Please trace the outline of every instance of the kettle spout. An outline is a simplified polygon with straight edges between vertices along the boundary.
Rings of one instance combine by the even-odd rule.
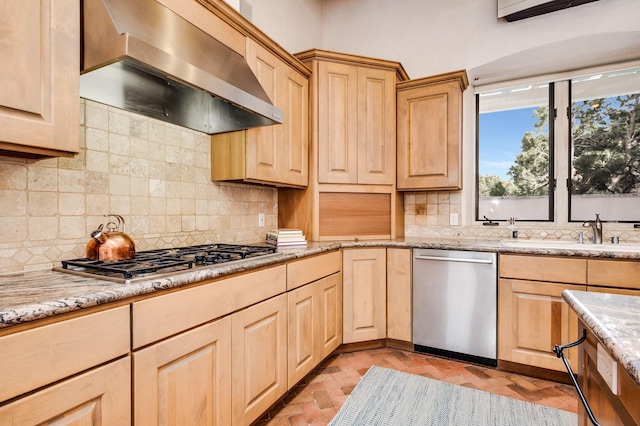
[[[101,244],[105,242],[106,238],[102,230],[103,230],[103,224],[100,224],[98,228],[91,233],[91,237],[99,243]]]

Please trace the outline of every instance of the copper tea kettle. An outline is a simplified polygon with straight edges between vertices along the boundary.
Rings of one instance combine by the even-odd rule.
[[[102,260],[106,261],[123,260],[132,259],[135,255],[135,243],[125,232],[125,222],[123,216],[111,214],[106,214],[105,217],[110,218],[115,218],[117,224],[110,220],[106,226],[107,230],[103,231],[104,224],[100,224],[98,228],[91,233],[92,238],[88,243],[86,247],[86,258],[90,260]]]

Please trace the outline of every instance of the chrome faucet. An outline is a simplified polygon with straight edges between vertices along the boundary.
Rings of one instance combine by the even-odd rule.
[[[599,214],[596,214],[596,219],[594,220],[584,221],[582,224],[583,227],[591,226],[593,232],[592,239],[592,243],[597,244],[602,244],[602,223],[599,217]]]

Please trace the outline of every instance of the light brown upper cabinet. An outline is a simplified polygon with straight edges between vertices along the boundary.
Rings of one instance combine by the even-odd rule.
[[[285,189],[278,191],[278,223],[280,227],[301,228],[309,240],[335,240],[395,238],[404,235],[404,218],[402,194],[397,192],[395,183],[396,107],[395,87],[397,82],[409,78],[400,64],[396,62],[320,50],[310,50],[295,55],[312,70],[310,82],[310,115],[309,186],[305,191]]]
[[[394,183],[395,133],[395,108],[394,104],[396,75],[394,70],[377,69],[340,63],[321,61],[319,65],[318,88],[318,136],[320,141],[318,153],[318,183],[385,184],[390,185]]]
[[[0,155],[7,155],[70,156],[79,151],[79,95],[80,9],[77,0],[45,0],[30,2],[2,2],[0,13],[2,17],[2,42],[0,46],[0,136]]]
[[[252,39],[247,37],[246,52],[246,60],[274,105],[282,109],[284,114],[283,124],[256,128],[235,132],[213,135],[211,148],[212,162],[212,181],[239,181],[271,184],[277,186],[304,187],[308,186],[308,118],[309,70],[299,63],[295,68],[271,51]]]
[[[397,190],[451,190],[462,189],[462,93],[469,84],[465,70],[398,83],[397,88]]]

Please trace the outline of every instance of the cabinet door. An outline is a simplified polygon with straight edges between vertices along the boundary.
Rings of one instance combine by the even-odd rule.
[[[3,41],[0,45],[0,142],[0,150],[49,155],[66,155],[79,152],[79,92],[80,10],[77,0],[45,0],[25,2],[2,1],[0,5],[0,23]]]
[[[317,328],[318,339],[315,339],[319,346],[318,350],[319,356],[318,363],[329,355],[342,343],[343,327],[342,292],[342,274],[338,273],[323,279],[314,284],[317,290],[319,306],[319,314]]]
[[[307,78],[288,66],[283,65],[283,86],[282,107],[284,114],[282,160],[282,182],[289,185],[300,186],[307,186],[309,177],[308,166],[309,133],[308,129],[309,117],[308,99],[309,89],[309,83]]]
[[[288,293],[288,388],[292,387],[309,372],[319,361],[317,352],[314,344],[320,337],[318,330],[320,314],[319,310],[319,303],[317,287],[313,284],[309,284]]]
[[[288,298],[288,386],[291,388],[342,343],[342,273],[335,273],[329,276],[291,291],[287,294]]]
[[[283,133],[284,129],[282,125],[271,125],[246,130],[246,177],[250,179],[273,182],[280,182],[282,173],[281,159],[283,154]],[[283,65],[281,60],[251,39],[247,39],[247,46],[246,59],[249,65],[274,105],[280,108],[283,107],[281,88],[283,77]]]
[[[358,175],[358,149],[357,145],[358,119],[358,107],[357,103],[358,93],[358,67],[338,63],[320,62],[318,66],[318,173],[319,183],[357,183]]]
[[[358,130],[357,142],[358,148],[358,184],[384,184],[391,185],[395,182],[396,134],[395,73],[393,71],[381,70],[358,67]]]
[[[134,416],[136,425],[180,424],[221,425],[231,425],[231,318],[225,317],[224,319],[204,325],[134,353]]]
[[[233,425],[249,425],[263,413],[287,391],[287,303],[286,294],[282,294],[232,315],[232,367]]]
[[[561,297],[562,290],[586,290],[586,286],[561,284],[509,279],[499,279],[499,318],[498,359],[558,371],[565,371],[564,365],[553,351],[554,345],[572,342],[578,340],[578,319],[575,313]],[[577,348],[571,348],[566,353],[573,369],[577,371]]]
[[[411,249],[387,249],[387,338],[408,342],[412,342],[412,290]]]
[[[398,119],[397,130],[398,145],[397,168],[397,189],[461,189],[462,181],[462,143],[461,139],[462,121],[462,94],[458,81],[439,84],[432,84],[399,91],[397,95],[397,115]]]
[[[348,249],[343,251],[343,343],[351,343],[386,338],[386,251],[382,248],[376,249]]]
[[[130,378],[131,368],[130,358],[126,357],[59,383],[0,407],[0,424],[6,426],[15,426],[48,424],[64,426],[83,425],[118,425],[127,426],[131,424],[131,382]]]

